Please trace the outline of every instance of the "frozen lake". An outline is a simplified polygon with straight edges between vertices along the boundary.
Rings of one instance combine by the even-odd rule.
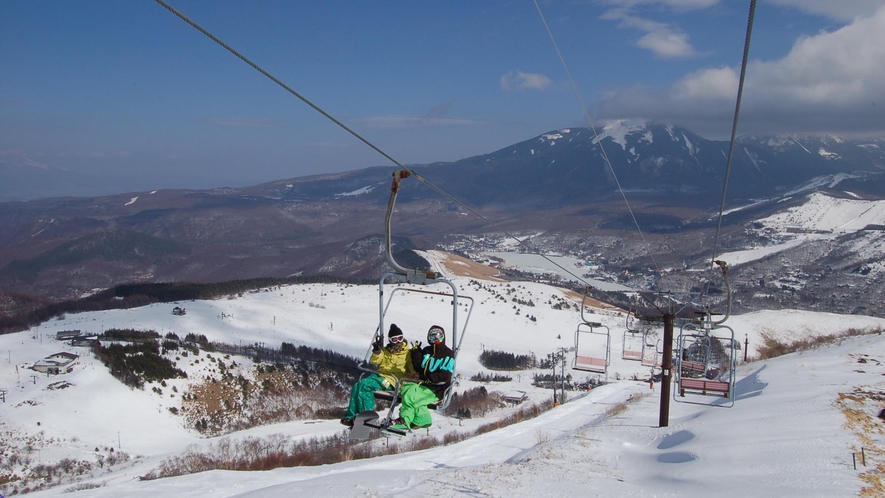
[[[484,254],[503,259],[505,265],[517,268],[522,271],[536,273],[548,273],[555,274],[566,280],[580,282],[579,277],[595,288],[605,291],[631,291],[631,288],[615,283],[585,277],[581,276],[590,271],[584,264],[584,261],[578,258],[565,256],[546,256],[550,261],[543,256],[535,254],[526,254],[506,252],[488,252]],[[552,261],[561,266],[562,268],[556,266]]]

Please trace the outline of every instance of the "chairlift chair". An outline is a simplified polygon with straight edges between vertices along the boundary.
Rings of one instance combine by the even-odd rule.
[[[626,329],[623,336],[622,347],[622,359],[633,361],[642,361],[643,357],[644,338],[642,333],[639,329],[630,326],[630,315],[628,313]]]
[[[674,401],[720,407],[733,407],[735,399],[735,388],[737,352],[733,329],[723,324],[731,313],[731,293],[726,262],[714,259],[714,263],[720,267],[726,289],[726,312],[724,317],[714,322],[711,311],[699,312],[704,318],[692,323],[683,323],[677,342],[677,349],[675,371],[675,380],[677,387],[673,394]],[[709,397],[714,397],[714,402],[704,402]]]
[[[663,339],[659,337],[657,331],[651,327],[647,327],[643,333],[642,356],[641,365],[655,368],[661,368],[663,355]]]
[[[712,321],[712,315],[708,312],[699,323],[686,323],[682,325],[677,341],[676,362],[674,370],[676,387],[673,400],[680,402],[725,407],[733,406],[735,397],[734,388],[736,373],[736,356],[734,332],[730,327]],[[705,401],[711,399],[706,397],[716,398],[713,402]]]
[[[474,305],[474,300],[470,297],[458,295],[458,290],[454,283],[434,271],[411,269],[407,269],[396,262],[392,255],[391,232],[391,219],[396,198],[401,181],[411,175],[406,169],[395,172],[386,214],[386,259],[393,271],[383,274],[379,281],[379,322],[372,339],[371,344],[379,339],[384,340],[386,317],[394,297],[402,293],[419,293],[440,296],[450,300],[452,311],[452,321],[449,334],[455,363],[452,373],[452,381],[438,402],[430,404],[428,408],[435,410],[445,409],[450,403],[454,388],[457,365],[457,359]],[[391,428],[394,411],[399,402],[399,392],[405,383],[418,381],[412,379],[404,378],[398,381],[393,391],[375,391],[374,395],[377,400],[389,401],[390,405],[386,416],[382,418],[374,410],[357,414],[348,439],[367,439],[374,428],[400,435],[406,435]],[[452,292],[433,291],[421,288],[397,286],[393,289],[385,302],[385,284],[388,280],[398,284],[408,284],[424,286],[439,284],[447,284]],[[358,368],[367,374],[376,372],[377,368],[368,362],[373,350],[370,345]],[[467,317],[459,328],[458,310],[461,298],[468,301]]]
[[[581,307],[581,321],[576,328],[575,337],[575,355],[572,366],[574,370],[605,374],[610,361],[610,328],[598,322],[591,322],[584,317],[585,304],[587,296],[585,292]]]

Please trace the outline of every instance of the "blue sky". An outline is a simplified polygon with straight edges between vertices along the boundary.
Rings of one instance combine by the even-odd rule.
[[[312,174],[329,173],[391,163],[153,1],[0,1],[0,162],[10,167],[61,168],[109,177],[122,189],[235,187]],[[321,2],[168,0],[175,7],[402,163],[411,164],[451,161],[492,151],[555,129],[589,125],[533,1],[366,2],[333,0]],[[596,127],[615,119],[656,120],[682,125],[708,138],[728,139],[750,1],[714,0],[544,0],[540,6]],[[843,136],[885,136],[885,0],[759,0],[757,9],[739,133],[831,133]]]

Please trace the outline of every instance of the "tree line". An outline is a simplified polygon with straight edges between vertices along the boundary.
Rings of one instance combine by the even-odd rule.
[[[508,352],[491,350],[484,350],[480,355],[479,361],[485,367],[491,370],[522,370],[535,368],[536,364],[536,360],[534,356],[526,355],[517,355]]]

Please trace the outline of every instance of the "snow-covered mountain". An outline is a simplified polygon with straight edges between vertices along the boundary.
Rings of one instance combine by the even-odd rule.
[[[325,273],[351,278],[378,278],[384,258],[375,241],[384,231],[384,211],[389,195],[391,168],[379,167],[335,174],[289,179],[246,188],[199,191],[166,190],[77,199],[50,199],[0,204],[0,288],[53,299],[71,298],[126,282],[211,281]],[[491,153],[455,162],[413,166],[427,180],[464,204],[460,207],[416,179],[409,179],[398,196],[395,235],[403,235],[402,247],[430,248],[458,242],[449,239],[498,231],[487,222],[470,215],[467,210],[481,210],[488,220],[505,223],[507,231],[546,234],[541,250],[604,258],[613,274],[635,273],[649,265],[645,241],[627,242],[640,226],[663,266],[679,266],[707,257],[723,188],[728,142],[708,140],[689,130],[673,125],[614,123],[599,129],[575,128],[552,131]],[[728,184],[726,229],[729,252],[768,242],[747,229],[752,223],[803,202],[802,196],[819,190],[832,196],[872,201],[885,198],[882,141],[852,141],[829,137],[745,137],[738,143]],[[623,188],[635,211],[628,212],[617,185]]]
[[[421,167],[420,171],[438,185],[475,205],[505,205],[517,209],[545,209],[618,197],[618,184],[634,198],[669,196],[669,203],[710,206],[721,198],[730,143],[707,139],[683,127],[652,123],[633,125],[614,123],[599,129],[577,128],[555,130],[491,153],[446,164]],[[844,140],[834,137],[769,137],[743,137],[735,146],[727,195],[730,201],[772,197],[822,175],[848,174],[863,171],[880,175],[885,158],[881,140]],[[885,197],[885,190],[878,179],[861,190],[879,198]]]
[[[614,122],[598,128],[581,127],[553,130],[493,152],[452,162],[410,166],[441,188],[474,206],[503,205],[513,209],[544,209],[584,202],[588,196],[598,199],[617,195],[618,182],[626,190],[636,193],[675,193],[707,205],[722,193],[729,141],[711,140],[694,131],[672,124]],[[833,136],[792,135],[776,136],[740,136],[734,150],[729,192],[733,199],[763,198],[792,188],[817,176],[862,171],[881,173],[885,160],[885,139],[848,140]],[[279,180],[254,187],[229,190],[250,195],[306,202],[359,198],[382,203],[387,191],[386,167],[374,167],[354,171]],[[0,162],[0,199],[25,199],[35,197],[25,184],[42,185],[44,196],[80,194],[88,191],[88,179],[79,188],[75,177],[56,182],[45,168],[21,168],[7,160]],[[403,201],[427,197],[426,188],[419,187],[403,193]],[[877,187],[867,186],[881,197],[885,196],[885,190],[878,179]],[[78,190],[64,192],[52,186],[57,185]],[[28,181],[26,174],[42,175]]]

